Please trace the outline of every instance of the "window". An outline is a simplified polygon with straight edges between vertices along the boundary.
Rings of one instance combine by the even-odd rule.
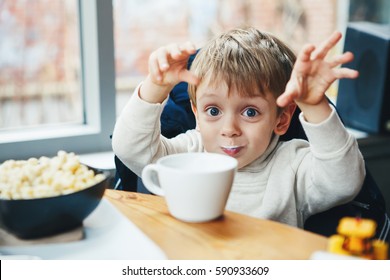
[[[329,0],[324,1],[288,0],[273,1],[265,0],[210,0],[206,1],[190,0],[113,0],[114,14],[114,25],[117,101],[117,112],[120,113],[137,84],[147,75],[148,68],[148,58],[151,52],[161,46],[175,42],[179,43],[190,40],[200,47],[213,36],[223,31],[239,26],[251,25],[261,30],[272,32],[285,41],[296,51],[300,50],[305,42],[319,43],[330,35],[337,27],[338,1]],[[347,18],[346,12],[343,18]]]
[[[0,58],[0,129],[21,129],[38,125],[65,123],[82,123],[83,119],[82,112],[82,98],[80,83],[80,51],[78,15],[77,1],[49,1],[41,0],[29,1],[19,0],[13,1],[5,0],[0,7],[0,31],[1,35],[0,48],[3,55]]]
[[[43,125],[32,125],[27,122],[21,124],[22,128],[17,129],[11,126],[0,130],[0,162],[12,158],[27,158],[32,156],[53,155],[60,149],[81,153],[112,150],[110,137],[115,123],[115,78],[114,61],[112,7],[111,1],[101,0],[75,0],[74,8],[78,14],[80,36],[74,38],[76,44],[80,40],[80,58],[79,85],[72,88],[73,93],[81,92],[78,103],[81,111],[75,110],[71,119],[62,122],[52,123],[53,119]],[[14,1],[1,0],[0,6],[4,6],[8,2],[17,3],[23,9],[28,10],[27,5],[55,5],[51,2],[59,2],[64,3],[69,1],[56,0]],[[55,50],[48,49],[45,54],[33,53],[36,57],[50,56]],[[32,27],[27,35],[33,37],[38,34]],[[12,118],[13,111],[7,111],[7,118]],[[2,22],[7,20],[2,13]],[[63,61],[60,63],[69,63],[69,61]],[[36,21],[28,23],[33,25]],[[38,108],[35,113],[40,113]]]
[[[390,11],[389,13],[390,6],[390,2],[387,0],[350,0],[349,13],[349,21],[366,21],[383,24],[390,24]]]

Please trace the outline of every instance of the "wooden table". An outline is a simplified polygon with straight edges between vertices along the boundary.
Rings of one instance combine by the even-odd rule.
[[[186,223],[173,218],[169,213],[164,199],[158,196],[113,190],[106,190],[105,197],[157,244],[165,253],[169,259],[283,259],[287,260],[294,259],[309,259],[313,252],[319,250],[325,250],[327,242],[325,237],[272,221],[258,219],[232,212],[226,211],[222,217],[212,222],[200,223]],[[126,238],[125,232],[120,238]]]

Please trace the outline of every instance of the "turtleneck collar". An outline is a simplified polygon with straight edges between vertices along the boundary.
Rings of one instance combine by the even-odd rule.
[[[258,158],[251,163],[245,166],[238,170],[238,172],[242,171],[251,172],[256,172],[262,169],[267,165],[269,161],[266,160],[273,152],[278,144],[279,140],[279,135],[274,134],[267,148],[263,154]]]

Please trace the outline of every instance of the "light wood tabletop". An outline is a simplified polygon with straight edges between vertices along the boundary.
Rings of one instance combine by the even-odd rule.
[[[164,198],[152,195],[114,190],[106,190],[105,196],[108,200],[162,249],[169,259],[280,259],[288,260],[295,259],[309,259],[313,252],[326,249],[327,239],[319,235],[272,221],[253,218],[248,216],[226,211],[223,216],[211,222],[199,223],[188,223],[179,221],[169,214]],[[127,238],[124,233],[121,238]]]

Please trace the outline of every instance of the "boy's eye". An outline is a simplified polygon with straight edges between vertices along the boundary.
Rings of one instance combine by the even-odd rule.
[[[215,116],[219,115],[220,111],[218,108],[214,107],[209,107],[211,108],[207,108],[206,113],[207,111],[207,114],[211,116]]]
[[[257,110],[253,108],[246,108],[248,109],[244,110],[243,115],[247,117],[254,117],[258,115],[259,114]]]

